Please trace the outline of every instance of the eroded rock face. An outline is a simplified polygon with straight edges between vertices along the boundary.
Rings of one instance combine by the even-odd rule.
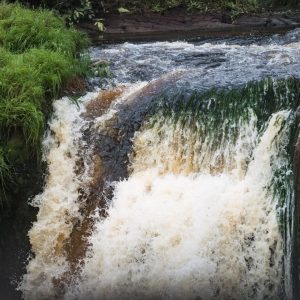
[[[37,209],[28,204],[28,200],[41,191],[43,184],[43,173],[44,169],[39,165],[36,164],[36,159],[23,165],[22,170],[20,169],[23,173],[18,173],[19,177],[18,182],[18,189],[13,188],[9,189],[10,193],[5,195],[5,202],[4,206],[0,207],[0,263],[1,267],[0,280],[0,297],[3,299],[21,299],[21,292],[16,290],[20,278],[25,271],[27,258],[30,251],[30,243],[27,235],[29,230],[36,219]]]

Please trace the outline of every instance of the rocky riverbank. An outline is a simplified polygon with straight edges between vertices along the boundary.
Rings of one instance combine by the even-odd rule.
[[[200,37],[204,38],[209,37],[243,35],[259,35],[277,32],[284,32],[296,28],[300,26],[300,10],[277,12],[266,12],[258,14],[247,14],[234,17],[226,13],[214,12],[197,12],[188,13],[184,8],[176,8],[160,13],[148,12],[128,14],[109,14],[103,17],[103,21],[105,28],[105,32],[100,32],[93,22],[81,22],[78,27],[89,34],[94,43],[109,41],[159,40]]]

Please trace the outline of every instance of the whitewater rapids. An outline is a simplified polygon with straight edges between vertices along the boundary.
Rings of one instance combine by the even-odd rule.
[[[274,195],[271,188],[276,171],[289,167],[285,148],[289,141],[291,109],[278,110],[262,122],[249,107],[246,117],[232,123],[230,118],[222,120],[216,132],[237,132],[237,136],[231,139],[224,133],[217,142],[214,133],[210,136],[199,134],[202,125],[190,119],[192,126],[184,126],[172,115],[157,114],[151,123],[142,112],[143,107],[137,104],[142,98],[146,107],[149,95],[160,89],[167,93],[182,90],[189,95],[194,91],[202,92],[215,87],[239,87],[254,79],[283,78],[285,70],[299,78],[299,31],[286,36],[294,42],[279,39],[272,44],[235,45],[218,43],[194,44],[183,42],[133,45],[127,43],[102,49],[100,56],[111,60],[112,79],[100,83],[111,95],[104,106],[98,92],[89,94],[79,100],[77,108],[67,97],[55,102],[53,117],[49,123],[49,130],[44,142],[44,155],[48,165],[48,174],[43,192],[32,200],[32,204],[39,208],[37,219],[29,233],[32,253],[19,287],[26,300],[37,299],[204,299],[278,299],[280,292],[288,293],[291,280],[287,275],[291,262],[285,251],[285,244],[295,233],[291,231],[283,237],[280,217],[279,195]],[[106,198],[94,187],[104,173],[106,158],[113,165],[122,164],[127,167],[119,180],[103,179],[103,191],[109,187],[113,192]],[[98,192],[106,201],[104,206],[93,209],[88,196],[92,188],[94,198]],[[85,118],[89,103],[95,100],[94,104],[99,115]],[[89,218],[82,239],[75,239],[75,231]],[[81,254],[74,258],[69,250],[71,241],[76,241],[72,248],[82,248]],[[93,141],[101,135],[103,144]],[[97,151],[105,147],[103,158]],[[127,121],[135,118],[137,122],[127,125]],[[141,111],[130,111],[135,104]],[[91,54],[95,56],[100,54],[94,49]],[[274,81],[274,98],[276,95],[276,82]],[[126,143],[127,148],[115,147]]]
[[[276,298],[281,277],[282,245],[276,214],[276,203],[267,194],[265,187],[272,177],[271,161],[277,150],[273,143],[282,127],[278,119],[287,118],[289,112],[282,112],[273,116],[255,151],[254,157],[244,178],[240,180],[233,172],[216,175],[192,173],[188,175],[167,173],[161,175],[158,168],[134,172],[129,179],[116,184],[114,197],[108,211],[108,216],[105,220],[99,219],[95,230],[90,238],[91,248],[85,261],[80,279],[67,294],[66,298],[93,299],[227,299],[269,299]],[[136,156],[136,160],[143,165],[143,157]],[[165,160],[169,162],[174,158],[173,154]]]

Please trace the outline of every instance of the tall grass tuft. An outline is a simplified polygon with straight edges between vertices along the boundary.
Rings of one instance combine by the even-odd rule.
[[[24,137],[27,144],[34,146],[39,146],[41,137],[43,133],[44,118],[42,112],[33,104],[29,102],[17,103],[14,101],[8,101],[6,102],[0,103],[0,125],[2,136],[5,136],[4,129],[6,132],[6,134],[14,131],[18,129],[22,131]]]
[[[42,47],[49,50],[58,51],[69,56],[75,56],[87,46],[88,41],[85,35],[72,28],[66,28],[63,20],[49,11],[43,10],[34,10],[26,9],[16,4],[12,4],[0,3],[0,45],[13,52],[21,53],[30,48],[37,48]]]
[[[59,97],[63,87],[73,75],[84,76],[90,68],[89,61],[81,54],[88,44],[86,36],[72,28],[67,28],[62,19],[56,16],[51,12],[44,10],[31,10],[24,8],[18,4],[8,4],[0,1],[0,196],[5,193],[6,182],[11,181],[13,170],[18,170],[18,164],[25,165],[34,156],[39,157],[40,148],[46,120],[51,110],[52,99]],[[28,150],[24,156],[20,144]],[[20,154],[18,159],[11,160],[13,152],[15,157]],[[17,135],[18,143],[13,142]]]

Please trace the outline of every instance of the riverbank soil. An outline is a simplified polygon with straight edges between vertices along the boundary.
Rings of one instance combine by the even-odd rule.
[[[78,26],[80,30],[86,31],[95,43],[110,40],[120,41],[137,40],[146,40],[174,39],[186,37],[230,36],[240,34],[256,34],[271,33],[289,30],[295,28],[300,27],[300,10],[291,10],[283,12],[279,12],[241,15],[233,18],[230,14],[215,12],[196,12],[188,13],[184,8],[175,8],[162,13],[146,12],[130,14],[108,14],[103,17],[103,21],[105,28],[104,32],[99,31],[93,22],[81,22]]]

